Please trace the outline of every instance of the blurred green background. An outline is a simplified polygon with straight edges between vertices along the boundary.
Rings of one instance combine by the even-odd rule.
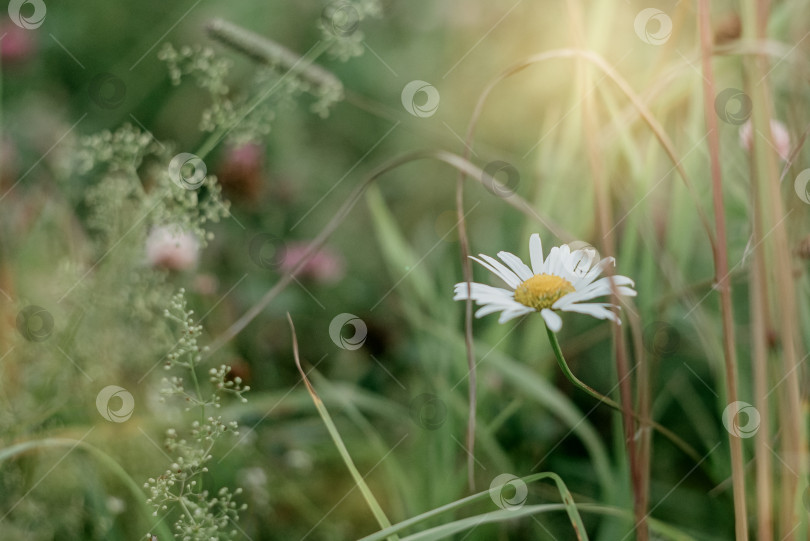
[[[473,254],[507,250],[527,259],[529,233],[540,232],[545,248],[578,239],[617,259],[617,272],[636,280],[633,335],[643,347],[632,349],[631,363],[645,363],[653,417],[692,445],[705,460],[698,465],[658,434],[654,435],[649,499],[655,539],[730,539],[734,536],[728,444],[720,413],[724,405],[718,302],[712,294],[713,259],[695,207],[711,212],[711,194],[694,5],[689,2],[658,2],[674,23],[671,36],[661,46],[643,42],[633,21],[645,4],[637,2],[382,2],[380,15],[362,18],[354,45],[360,54],[347,60],[325,52],[314,61],[341,80],[345,94],[325,118],[313,113],[311,93],[288,90],[283,77],[210,37],[205,25],[223,18],[302,55],[330,39],[319,26],[327,3],[317,2],[67,2],[47,1],[43,25],[25,31],[6,18],[3,23],[0,279],[3,313],[0,391],[0,443],[5,450],[20,442],[73,437],[105,451],[140,486],[170,465],[161,444],[167,427],[185,428],[193,416],[176,403],[158,402],[163,370],[156,369],[178,336],[161,316],[172,292],[184,286],[209,344],[263,296],[372,170],[396,156],[419,149],[466,153],[463,141],[480,93],[502,71],[531,55],[554,49],[586,47],[598,53],[634,88],[670,137],[695,186],[691,197],[658,142],[622,92],[601,72],[569,57],[530,66],[495,87],[482,111],[469,159],[479,168],[499,159],[513,165],[518,175],[507,180],[541,220],[520,213],[472,179],[465,191],[466,222]],[[379,530],[302,383],[293,360],[287,312],[295,322],[303,360],[353,459],[393,523],[468,495],[466,436],[468,394],[462,304],[452,301],[452,285],[462,278],[455,203],[457,170],[431,159],[395,168],[369,189],[311,266],[203,366],[227,364],[252,387],[246,404],[225,400],[221,415],[240,422],[240,438],[218,445],[205,485],[244,488],[237,539],[356,539]],[[632,497],[620,416],[572,387],[559,372],[539,317],[500,325],[490,316],[473,324],[479,374],[475,488],[484,491],[498,474],[558,473],[580,504],[596,504],[582,514],[592,540],[632,538]],[[191,75],[175,86],[158,54],[166,45],[208,47],[231,63],[226,98],[237,105],[272,90],[272,98],[248,115],[270,132],[247,142],[237,128],[203,157],[210,178],[216,177],[232,216],[204,226],[214,234],[195,267],[181,271],[150,268],[143,242],[157,221],[141,206],[167,156],[199,152],[211,135],[199,129],[212,95]],[[0,457],[0,530],[2,539],[138,539],[178,511],[149,515],[119,476],[92,454],[66,445]],[[748,156],[739,143],[739,123],[719,123],[743,397],[752,389],[744,254],[751,234]],[[796,143],[809,124],[806,26],[807,1],[776,2],[769,23],[774,111]],[[609,324],[569,313],[559,339],[573,371],[590,386],[618,397]],[[76,166],[87,151],[86,137],[126,125],[154,137],[154,153],[122,176],[138,188],[96,188],[121,171]],[[474,528],[455,539],[574,539],[569,518],[560,510]],[[744,87],[734,2],[712,2],[716,41],[729,49],[714,60],[718,89]],[[132,392],[136,406],[131,420],[112,424],[99,416],[94,400],[101,387],[115,384]],[[791,181],[807,161],[807,152],[800,149],[782,186],[794,246],[807,235],[807,205],[795,195]],[[441,99],[435,114],[420,119],[404,110],[401,92],[414,79],[435,86]],[[609,254],[596,217],[596,186],[587,141],[596,145],[616,250]],[[17,330],[17,314],[28,304],[46,308],[54,327],[42,342],[26,341]],[[339,314],[354,314],[368,328],[362,347],[346,350],[328,332]],[[488,498],[464,510],[429,521],[409,533],[498,508]],[[561,497],[551,484],[531,483],[527,503],[558,503]],[[807,294],[806,265],[798,250],[795,264],[801,292]],[[96,160],[117,143],[102,140],[90,149]],[[551,219],[565,235],[556,236],[541,221]],[[494,284],[481,268],[474,269],[476,280]]]

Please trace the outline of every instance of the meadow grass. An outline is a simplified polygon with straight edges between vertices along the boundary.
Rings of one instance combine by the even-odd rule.
[[[807,1],[673,2],[652,8],[639,2],[386,3],[369,0],[313,5],[191,5],[165,18],[164,37],[149,22],[156,0],[129,11],[95,1],[71,10],[45,2],[42,22],[15,17],[12,1],[3,51],[0,268],[3,349],[0,353],[0,515],[1,539],[362,539],[797,540],[810,538],[807,429],[808,259],[808,78]],[[565,244],[617,260],[607,273],[632,278],[637,296],[608,295],[623,324],[562,311],[563,328],[555,333],[534,313],[500,324],[495,314],[476,319],[474,303],[453,301],[453,285],[467,280],[502,286],[467,257],[506,250],[529,262],[529,237],[537,232],[548,249]]]

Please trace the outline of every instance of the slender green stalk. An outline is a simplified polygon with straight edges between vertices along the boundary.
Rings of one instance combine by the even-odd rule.
[[[450,522],[413,535],[403,539],[402,541],[421,539],[426,540],[446,539],[454,533],[475,528],[482,524],[496,522],[504,522],[539,513],[560,511],[566,508],[565,504],[543,504],[534,506],[525,506],[518,510],[510,511],[506,513],[499,511],[481,514]],[[662,539],[668,539],[674,541],[696,541],[695,538],[667,524],[654,519],[649,519],[650,529],[656,533]],[[613,517],[632,518],[624,509],[593,504],[584,503],[576,505],[577,510],[581,512]],[[377,532],[358,541],[378,541],[382,539],[381,532]],[[465,502],[480,495],[474,495],[444,507],[453,506]],[[444,508],[437,508],[415,518],[423,517],[428,514],[432,516]],[[405,522],[392,526],[397,528]]]
[[[778,499],[774,499],[773,507],[778,526],[775,538],[788,541],[806,537],[798,527],[803,523],[806,531],[808,516],[806,510],[799,511],[799,487],[807,472],[807,428],[802,419],[801,374],[798,350],[801,344],[796,323],[799,319],[797,303],[798,294],[793,273],[793,264],[789,241],[788,215],[783,202],[777,156],[774,147],[770,124],[774,111],[773,98],[769,79],[774,67],[764,53],[745,58],[746,90],[751,99],[753,107],[752,113],[751,184],[754,201],[753,210],[760,227],[755,233],[756,248],[753,255],[758,259],[764,285],[763,297],[768,299],[770,310],[765,314],[764,331],[773,330],[773,334],[778,337],[771,352],[771,359],[780,360],[778,364],[766,361],[769,366],[778,366],[778,382],[773,386],[769,385],[769,393],[778,388],[777,401],[780,436],[780,447],[778,452],[768,449],[777,456],[780,470],[778,477]],[[771,6],[768,0],[748,0],[741,3],[742,29],[744,38],[762,40],[767,36]],[[791,198],[794,205],[798,203],[795,198]]]
[[[311,384],[301,365],[298,349],[297,337],[292,319],[288,312],[287,317],[291,330],[293,345],[294,360],[312,400],[316,407],[346,466],[381,528],[385,529],[391,527],[391,523],[374,495],[355,465],[336,427],[322,401]],[[398,541],[399,537],[395,533],[388,536],[389,541]]]
[[[464,173],[459,171],[456,190],[456,206],[460,253],[464,281],[467,283],[467,297],[465,301],[465,348],[468,367],[468,389],[469,403],[467,437],[467,456],[468,484],[470,492],[475,490],[474,476],[475,460],[474,452],[476,421],[477,397],[477,383],[475,355],[473,343],[473,304],[471,286],[473,276],[466,225],[464,206]],[[465,147],[464,159],[469,159],[470,147]]]
[[[557,360],[559,366],[563,373],[570,382],[594,398],[621,412],[622,408],[619,404],[610,398],[600,393],[577,378],[570,369],[564,357],[555,333],[546,326],[546,330],[548,335],[551,346]]]
[[[767,300],[766,268],[764,258],[755,255],[750,276],[750,287],[751,293],[750,310],[752,345],[751,359],[754,385],[755,407],[760,414],[760,425],[755,438],[755,454],[757,509],[757,540],[762,541],[772,541],[774,522],[772,460],[769,444],[771,437],[768,396],[770,389],[768,371],[767,323],[771,316]],[[754,212],[754,238],[761,238],[761,218],[759,212]]]
[[[188,367],[191,375],[200,409],[200,426],[204,426],[206,417],[205,414],[205,404],[196,371],[196,364],[191,361]],[[201,475],[198,480],[198,489],[200,493],[204,490],[204,476]],[[179,501],[182,503],[182,497]]]
[[[436,508],[396,524],[390,527],[360,539],[359,541],[380,541],[389,535],[401,532],[418,524],[439,516],[462,508],[478,501],[485,501],[488,497],[492,497],[492,488],[466,497]],[[553,480],[564,503],[555,508],[565,509],[580,541],[588,541],[588,536],[576,505],[570,492],[565,484],[557,474],[550,472],[544,472],[519,478],[515,480],[527,484],[544,479],[549,479]]]
[[[559,366],[566,378],[574,385],[594,398],[614,409],[620,412],[625,412],[620,404],[589,386],[576,377],[570,369],[564,357],[555,333],[546,326],[546,329],[552,349],[554,353]],[[662,425],[650,419],[644,419],[634,412],[629,413],[644,425],[648,425],[657,430],[692,459],[699,463],[702,462],[701,456],[687,443],[671,431]]]

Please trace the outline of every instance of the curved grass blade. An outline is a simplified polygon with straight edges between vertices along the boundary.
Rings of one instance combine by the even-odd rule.
[[[398,533],[415,525],[446,513],[459,509],[476,502],[485,500],[490,496],[493,489],[489,489],[436,508],[401,522],[389,528],[385,529],[363,538],[358,541],[379,541],[391,534]],[[545,472],[526,476],[517,479],[527,484],[544,479],[554,480],[564,504],[555,504],[555,509],[566,509],[579,541],[588,541],[588,536],[574,500],[562,479],[556,474],[552,472]],[[516,510],[505,511],[511,519],[516,517]],[[477,517],[488,516],[493,513],[488,513]]]
[[[504,522],[539,513],[559,510],[563,509],[563,504],[541,504],[543,505],[528,506],[515,510],[499,510],[470,517],[447,523],[406,537],[401,541],[434,541],[446,538],[454,534],[485,524]]]
[[[385,513],[356,467],[336,427],[322,401],[314,389],[302,367],[300,362],[296,332],[292,319],[288,312],[287,316],[290,326],[292,335],[294,359],[306,387],[344,462],[381,528],[389,528],[391,524]],[[394,534],[387,537],[390,541],[398,541],[399,537]]]
[[[566,509],[565,504],[545,504],[525,507],[518,510],[502,510],[482,514],[448,523],[405,537],[401,541],[434,541],[482,524],[504,522],[518,518],[546,512],[557,512]],[[357,541],[377,541],[383,539],[386,532],[400,531],[400,525],[404,528],[453,509],[457,509],[481,499],[481,494],[489,494],[485,492],[467,497],[394,525],[392,529],[384,530],[363,538]],[[672,541],[697,541],[693,537],[664,522],[648,517],[650,530],[662,538]],[[632,513],[623,509],[595,504],[579,504],[575,506],[581,512],[599,515],[632,518]],[[528,483],[545,474],[537,474],[521,478]]]

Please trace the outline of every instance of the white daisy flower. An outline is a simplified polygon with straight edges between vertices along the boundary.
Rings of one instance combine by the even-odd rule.
[[[606,302],[583,302],[611,294],[611,279],[619,295],[636,296],[633,280],[625,276],[599,277],[607,266],[616,263],[613,257],[600,259],[593,248],[573,250],[567,245],[552,248],[544,261],[540,236],[534,233],[530,239],[531,268],[514,254],[502,251],[497,254],[503,262],[482,254],[477,258],[471,257],[505,282],[509,289],[495,287],[475,282],[470,283],[469,297],[481,306],[474,315],[479,318],[492,313],[501,312],[499,324],[531,312],[539,312],[550,330],[557,333],[562,327],[562,320],[555,311],[579,312],[601,319],[610,319],[620,323],[619,319],[611,309],[614,305]],[[454,300],[466,300],[468,296],[467,281],[454,285]]]

